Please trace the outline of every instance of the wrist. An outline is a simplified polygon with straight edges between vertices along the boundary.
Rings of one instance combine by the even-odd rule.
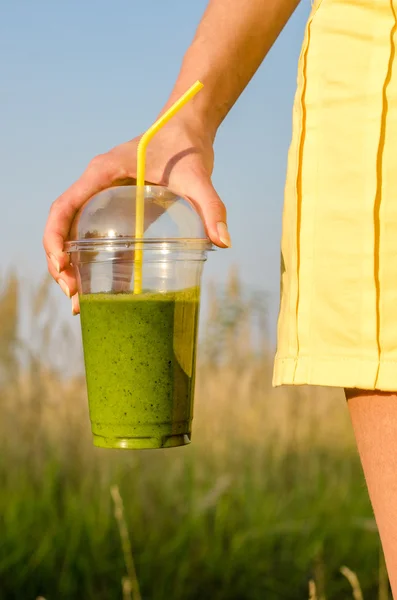
[[[191,131],[201,137],[205,137],[213,143],[215,139],[217,131],[221,121],[217,117],[216,112],[211,104],[209,97],[209,90],[204,82],[204,88],[186,104],[172,117],[171,122],[182,124]],[[160,116],[174,104],[186,91],[192,83],[192,80],[188,83],[177,82],[167,102],[164,106],[159,115]]]
[[[198,138],[212,145],[216,136],[217,128],[206,115],[194,105],[190,106],[186,105],[172,117],[165,127],[189,132],[191,138]],[[158,115],[158,118],[167,111],[178,98],[178,97],[171,96],[169,100]]]

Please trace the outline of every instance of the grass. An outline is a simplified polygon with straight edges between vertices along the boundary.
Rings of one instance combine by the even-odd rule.
[[[193,445],[183,449],[135,452],[99,450],[92,447],[84,381],[82,376],[64,377],[60,371],[80,345],[63,326],[56,326],[47,280],[35,291],[30,302],[32,330],[30,341],[22,344],[18,338],[19,304],[22,298],[17,279],[6,280],[0,300],[0,562],[0,599],[50,599],[197,600],[295,600],[299,599],[336,600],[356,598],[387,600],[389,592],[379,541],[354,444],[343,397],[338,391],[310,388],[272,390],[271,385],[271,362],[261,301],[243,294],[236,272],[231,274],[226,297],[221,298],[210,288],[210,310],[204,324],[198,371]]]

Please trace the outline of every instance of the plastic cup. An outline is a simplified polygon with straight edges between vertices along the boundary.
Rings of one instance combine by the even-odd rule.
[[[211,245],[205,233],[202,222],[192,204],[161,187],[145,186],[145,218],[143,239],[135,239],[135,186],[125,186],[107,190],[97,195],[87,203],[76,217],[66,248],[70,255],[78,280],[83,345],[90,415],[94,445],[107,448],[164,448],[190,444],[192,426],[201,276],[204,262]],[[134,294],[134,274],[136,249],[142,261],[142,292]]]

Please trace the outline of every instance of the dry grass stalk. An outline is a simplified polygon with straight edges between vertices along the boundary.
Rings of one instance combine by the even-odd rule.
[[[123,600],[132,600],[132,589],[131,582],[129,578],[130,577],[123,577],[122,580],[122,586]]]
[[[0,338],[1,342],[0,347],[0,383],[12,381],[15,381],[18,371],[17,345],[18,341],[19,309],[19,283],[15,276],[10,276],[4,289],[0,291]]]
[[[317,597],[316,585],[314,581],[310,579],[309,584],[309,600],[318,600]]]
[[[363,597],[361,589],[358,578],[355,572],[344,566],[340,569],[341,572],[346,578],[349,582],[352,588],[353,592],[353,596],[354,600],[363,600]]]
[[[127,573],[127,578],[123,578],[123,596],[124,600],[132,597],[132,600],[142,600],[140,592],[139,584],[136,572],[128,530],[124,514],[124,507],[122,497],[121,497],[118,485],[113,485],[110,490],[115,509],[114,513],[118,525]],[[125,595],[128,591],[129,595]]]

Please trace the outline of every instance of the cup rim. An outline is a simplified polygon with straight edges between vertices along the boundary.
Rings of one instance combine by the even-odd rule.
[[[64,251],[69,254],[76,252],[111,251],[121,251],[138,249],[156,251],[166,250],[167,251],[199,251],[201,252],[214,251],[215,247],[209,238],[161,238],[139,239],[131,237],[120,237],[118,238],[110,237],[104,238],[90,238],[66,241],[64,245]]]

